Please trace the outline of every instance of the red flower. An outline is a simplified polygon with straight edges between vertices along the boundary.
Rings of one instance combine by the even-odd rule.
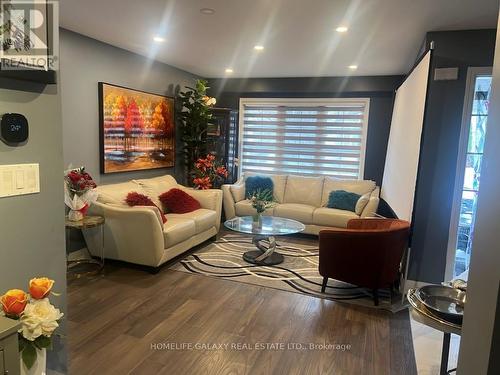
[[[193,179],[193,184],[194,182],[195,186],[202,190],[209,189],[212,187],[212,184],[210,180],[210,177],[206,176],[208,177],[197,178]]]
[[[228,172],[224,166],[223,166],[216,168],[216,173],[220,176],[227,178],[228,176]]]

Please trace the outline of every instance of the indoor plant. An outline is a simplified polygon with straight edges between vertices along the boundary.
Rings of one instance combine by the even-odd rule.
[[[196,161],[194,169],[192,173],[193,175],[193,183],[196,188],[201,189],[219,188],[225,181],[229,174],[226,168],[221,161],[217,161],[214,155],[208,153],[205,158],[200,158]]]
[[[206,144],[205,139],[208,126],[212,117],[210,110],[216,102],[215,98],[207,96],[206,92],[208,88],[206,80],[197,80],[194,88],[192,87],[187,87],[187,90],[179,94],[182,108],[179,114],[181,133],[181,139],[183,143],[183,156],[185,169],[187,174],[194,164],[196,160],[206,153]]]
[[[52,348],[52,337],[55,331],[59,326],[58,322],[63,316],[59,309],[55,308],[50,302],[48,298],[53,286],[54,281],[45,277],[31,279],[29,283],[29,294],[19,289],[12,289],[6,292],[0,299],[3,311],[6,317],[20,321],[21,327],[19,331],[19,350],[21,354],[21,374],[27,374],[38,375],[45,374],[46,360],[46,349]]]
[[[93,189],[97,186],[90,175],[86,172],[84,167],[74,169],[70,169],[65,172],[65,202],[69,209],[68,219],[72,221],[77,221],[82,219],[85,215],[90,205],[97,200],[97,193]]]
[[[261,226],[262,224],[262,214],[266,209],[274,207],[276,203],[273,197],[272,191],[268,189],[259,189],[254,191],[250,198],[251,206],[256,210],[256,214],[252,216],[254,225]]]

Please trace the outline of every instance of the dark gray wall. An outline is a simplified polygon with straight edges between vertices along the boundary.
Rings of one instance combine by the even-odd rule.
[[[179,170],[178,165],[174,168],[100,175],[99,166],[99,121],[98,98],[98,82],[100,81],[163,95],[174,96],[187,85],[192,86],[197,76],[162,63],[151,60],[144,57],[61,28],[60,33],[62,105],[64,160],[66,168],[70,163],[74,166],[84,165],[98,183],[104,184],[124,181],[136,178],[146,178],[161,175],[166,173],[175,175]],[[180,160],[180,143],[177,136],[176,159]]]
[[[492,66],[495,46],[495,30],[473,30],[469,31],[434,32],[426,34],[426,42],[428,46],[432,40],[435,46],[431,63],[431,78],[436,68],[459,67],[459,79],[454,81],[437,81],[431,80],[429,85],[421,147],[421,152],[414,210],[414,227],[411,260],[409,270],[409,279],[435,283],[443,281],[445,272],[448,240],[460,135],[467,74],[468,67]]]
[[[60,297],[52,296],[50,300],[66,314],[66,270],[64,232],[63,174],[62,131],[59,90],[57,85],[44,85],[26,82],[0,79],[0,113],[17,112],[23,114],[29,120],[29,139],[25,146],[9,147],[0,141],[0,164],[39,163],[40,169],[40,193],[21,196],[0,198],[0,295],[9,289],[18,288],[27,291],[29,280],[34,277],[46,276],[55,280],[54,290],[62,294]],[[48,352],[48,367],[66,374],[66,355],[65,340],[61,343],[56,337],[54,350]],[[59,332],[64,334],[64,319]]]
[[[359,97],[370,98],[370,108],[365,165],[364,178],[374,180],[379,184],[381,183],[392,112],[394,91],[402,80],[403,76],[376,76],[372,77],[325,77],[303,78],[264,78],[242,79],[213,79],[209,80],[210,89],[209,93],[217,98],[217,106],[239,109],[239,98],[244,97],[285,97],[294,98]]]

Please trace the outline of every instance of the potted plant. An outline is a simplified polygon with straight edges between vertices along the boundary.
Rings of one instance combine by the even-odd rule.
[[[205,158],[200,158],[196,161],[194,170],[192,171],[193,177],[193,183],[195,188],[200,189],[220,188],[220,187],[225,181],[229,174],[226,168],[221,161],[217,161],[214,155],[208,153]]]
[[[31,279],[29,283],[29,294],[19,289],[12,289],[6,292],[0,299],[3,312],[5,316],[12,319],[19,320],[21,327],[18,334],[19,338],[19,349],[21,356],[21,374],[41,375],[46,373],[46,350],[52,348],[52,338],[56,329],[58,328],[60,319],[64,316],[62,312],[51,304],[49,298],[54,282],[54,281],[45,277]]]
[[[98,194],[93,189],[97,186],[90,175],[86,172],[84,167],[74,169],[70,169],[65,172],[65,203],[69,208],[68,219],[72,221],[78,221],[83,219],[90,205],[96,201]]]
[[[194,164],[196,160],[206,153],[206,138],[207,128],[212,118],[210,110],[216,103],[216,99],[208,96],[206,94],[208,88],[206,80],[197,80],[194,88],[186,86],[187,90],[179,94],[182,108],[179,114],[181,133],[181,139],[183,143],[184,164],[187,175]],[[188,184],[193,182],[188,179]]]

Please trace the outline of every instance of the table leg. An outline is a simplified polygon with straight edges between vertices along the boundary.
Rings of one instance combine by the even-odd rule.
[[[443,340],[442,353],[441,360],[440,375],[444,375],[448,374],[448,369],[449,351],[450,347],[451,335],[450,333],[444,333]]]
[[[278,264],[283,262],[284,258],[282,254],[275,252],[276,244],[275,237],[271,236],[267,237],[263,236],[255,236],[252,241],[254,245],[259,249],[255,250],[248,251],[243,254],[243,259],[248,262],[253,264],[269,266]],[[261,243],[262,239],[263,240],[267,240],[269,244],[268,248]]]

